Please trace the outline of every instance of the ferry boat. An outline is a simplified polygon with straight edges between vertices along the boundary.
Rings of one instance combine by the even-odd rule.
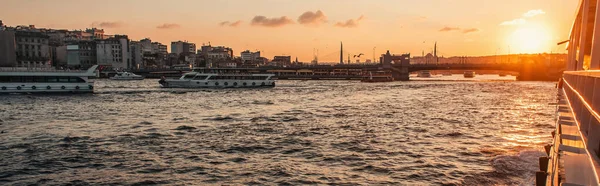
[[[391,73],[383,71],[377,71],[373,72],[363,73],[363,75],[361,79],[361,82],[371,82],[369,83],[376,82],[390,82],[394,81],[394,79],[391,74]]]
[[[93,79],[89,79],[89,77],[95,77],[97,65],[95,65],[86,71],[76,71],[60,70],[40,68],[20,68],[18,67],[0,68],[0,93],[81,93],[93,93],[94,85]]]
[[[127,72],[116,72],[118,73],[114,75],[116,76],[110,77],[111,80],[143,80],[144,78],[143,76],[134,74],[135,73]]]
[[[600,104],[599,100],[600,94],[600,63],[597,59],[600,54],[596,53],[596,48],[600,47],[600,43],[597,39],[597,35],[600,31],[599,23],[600,11],[596,11],[596,1],[588,0],[580,0],[578,10],[575,15],[574,22],[570,28],[563,28],[571,30],[569,40],[558,43],[560,45],[565,44],[568,52],[564,73],[557,85],[557,100],[554,129],[550,134],[553,138],[552,143],[544,146],[545,153],[539,159],[539,170],[535,174],[535,186],[564,186],[571,185],[600,186]],[[579,49],[579,43],[585,43],[585,49]],[[580,34],[584,32],[596,34]]]
[[[465,71],[464,74],[464,78],[474,78],[475,76],[475,72],[473,71]]]
[[[423,71],[419,71],[417,77],[424,78],[430,78],[431,76],[431,75],[430,71],[426,70],[421,70]]]
[[[184,74],[179,79],[167,79],[163,77],[159,82],[160,87],[165,88],[251,88],[274,87],[276,82],[272,78],[275,74],[266,74],[254,72],[249,69],[220,69],[200,68]]]

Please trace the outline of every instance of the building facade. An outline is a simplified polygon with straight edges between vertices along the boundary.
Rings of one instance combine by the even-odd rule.
[[[15,35],[14,31],[12,31],[0,30],[0,67],[13,67],[17,65],[16,56],[15,45],[16,47]]]
[[[273,60],[270,62],[273,63],[273,62],[277,63],[277,66],[291,66],[291,56],[274,56]]]
[[[247,50],[240,53],[242,61],[245,62],[251,62],[256,61],[259,57],[260,59],[261,55],[260,51],[254,52],[252,52],[248,50]]]
[[[51,65],[51,60],[49,42],[49,36],[40,32],[35,30],[24,29],[22,30],[17,30],[15,33],[16,47],[17,62],[17,66],[26,67],[43,67]]]
[[[186,53],[196,53],[196,45],[193,43],[189,43],[185,41],[175,41],[171,43],[171,53],[180,54],[185,52]]]
[[[129,40],[126,35],[115,35],[114,37],[106,39],[96,41],[97,61],[98,65],[109,66],[115,69],[129,69],[133,67],[130,57],[130,53]]]
[[[74,44],[70,44],[66,46],[67,58],[67,67],[72,68],[79,68],[86,69],[92,66],[97,64],[97,46],[96,42],[92,41],[81,41]]]

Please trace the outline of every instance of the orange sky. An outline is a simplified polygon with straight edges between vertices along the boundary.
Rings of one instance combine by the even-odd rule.
[[[10,26],[34,24],[38,27],[81,29],[92,27],[104,28],[109,34],[128,34],[131,39],[138,40],[147,37],[165,44],[178,40],[187,40],[199,45],[210,42],[214,45],[223,45],[232,47],[237,56],[243,50],[261,50],[264,56],[271,58],[275,55],[290,55],[304,61],[312,60],[314,49],[318,49],[320,61],[339,61],[339,42],[343,41],[347,54],[365,54],[362,60],[373,58],[373,47],[377,55],[389,49],[393,53],[411,53],[416,56],[432,51],[433,43],[437,40],[439,54],[445,56],[507,54],[509,47],[512,53],[564,52],[564,46],[556,46],[557,42],[567,39],[579,0],[354,0],[189,0],[110,0],[98,1],[76,0],[3,0],[0,9],[0,19]]]

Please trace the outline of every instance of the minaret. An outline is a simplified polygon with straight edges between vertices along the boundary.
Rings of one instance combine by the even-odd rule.
[[[435,42],[434,47],[434,55],[436,64],[440,62],[439,61],[437,54],[437,42]]]
[[[437,57],[437,42],[435,42],[434,47],[434,57]]]
[[[340,42],[341,43],[340,48],[340,64],[343,64],[343,44],[344,43]]]

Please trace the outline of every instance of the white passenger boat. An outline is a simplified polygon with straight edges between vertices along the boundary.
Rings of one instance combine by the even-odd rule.
[[[93,93],[94,85],[93,79],[89,79],[89,77],[95,77],[97,64],[86,71],[77,71],[59,70],[43,68],[0,68],[0,93],[58,93],[62,92],[75,93]]]
[[[430,78],[431,76],[431,75],[430,71],[426,70],[421,70],[423,71],[419,71],[417,77],[424,78]]]
[[[473,71],[465,71],[464,73],[464,77],[467,78],[474,78],[475,76],[475,72]]]
[[[110,77],[111,80],[143,80],[144,78],[143,76],[134,74],[135,73],[127,72],[116,72],[118,73],[114,75],[116,76]]]
[[[195,69],[191,72],[183,74],[179,79],[171,79],[161,78],[159,83],[162,88],[248,88],[271,87],[275,87],[275,81],[271,79],[275,74],[265,74],[256,72],[249,69],[214,69],[202,68],[200,69]]]

